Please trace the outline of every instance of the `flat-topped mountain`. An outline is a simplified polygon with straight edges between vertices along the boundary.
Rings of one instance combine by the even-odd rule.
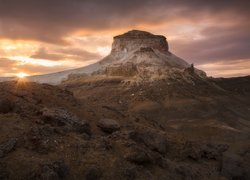
[[[136,30],[132,30],[121,35],[115,36],[110,54],[98,62],[81,68],[45,75],[35,76],[28,77],[28,80],[41,83],[55,84],[59,84],[70,77],[87,76],[96,76],[100,75],[109,76],[117,76],[129,78],[137,82],[142,80],[147,81],[172,78],[171,79],[178,77],[188,79],[190,75],[189,70],[191,67],[192,76],[194,75],[201,78],[205,78],[206,76],[205,72],[199,70],[194,68],[189,63],[178,57],[169,51],[169,46],[166,37],[159,35],[155,35],[148,32]]]
[[[160,35],[154,35],[148,32],[136,30],[133,30],[126,33],[114,37],[114,41],[112,47],[112,53],[126,52],[133,51],[139,48],[151,47],[152,48],[162,51],[167,51],[169,50],[168,46],[168,42],[167,42],[165,37]]]
[[[152,80],[163,79],[175,76],[177,72],[177,74],[184,74],[185,70],[192,66],[182,59],[176,56],[169,51],[169,46],[167,41],[165,37],[160,35],[154,35],[150,33],[143,31],[136,30],[132,30],[124,34],[114,37],[114,41],[112,45],[112,49],[109,55],[99,62],[103,67],[98,71],[100,75],[101,74],[105,74],[109,76],[120,76],[133,77],[136,81],[145,80]],[[201,77],[205,77],[206,76],[204,72],[197,70],[193,70],[197,75]]]

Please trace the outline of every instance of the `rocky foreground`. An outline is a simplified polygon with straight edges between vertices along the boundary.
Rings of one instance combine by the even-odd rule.
[[[249,140],[250,130],[250,85],[250,77],[232,79],[210,79],[206,81],[195,79],[195,84],[184,81],[158,81],[153,83],[136,85],[126,85],[120,78],[100,79],[81,79],[66,82],[59,87],[26,82],[6,82],[0,84],[0,179],[152,179],[250,179],[250,144]]]

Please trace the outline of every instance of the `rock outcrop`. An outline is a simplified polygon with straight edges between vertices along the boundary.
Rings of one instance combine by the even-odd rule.
[[[80,119],[75,115],[63,109],[59,108],[43,108],[41,111],[44,123],[50,124],[54,126],[65,126],[70,128],[68,129],[73,129],[81,133],[83,133],[90,134],[89,125],[85,120],[82,120]]]
[[[5,99],[1,99],[0,102],[0,114],[3,113],[1,114],[6,114],[7,113],[12,112],[12,111],[14,108],[14,103],[10,100],[6,98]]]
[[[116,121],[112,119],[101,119],[100,121],[99,119],[98,126],[101,130],[105,132],[110,133],[114,132],[120,129],[120,124]]]
[[[109,55],[97,63],[100,67],[88,75],[98,75],[115,76],[119,76],[136,81],[151,81],[155,80],[171,78],[172,79],[178,76],[183,79],[187,79],[191,77],[203,78],[207,76],[204,72],[194,68],[194,67],[185,61],[175,55],[169,51],[169,46],[166,37],[159,35],[155,35],[148,32],[136,30],[133,30],[121,35],[119,35],[114,37],[114,40],[112,45],[112,49]],[[86,72],[84,75],[86,76]]]
[[[1,144],[0,145],[0,158],[4,157],[5,155],[12,151],[15,147],[17,142],[16,139],[13,138]]]
[[[112,47],[112,53],[123,53],[121,52],[128,53],[134,51],[140,48],[144,48],[151,47],[151,48],[156,49],[160,51],[167,51],[169,50],[168,46],[168,42],[167,42],[165,37],[160,35],[154,35],[148,32],[136,30],[132,30],[122,35],[119,35],[114,37],[114,41]]]

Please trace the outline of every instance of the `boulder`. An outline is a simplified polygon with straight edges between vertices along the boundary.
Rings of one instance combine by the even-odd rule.
[[[71,113],[64,109],[60,108],[43,108],[41,111],[43,117],[43,121],[54,126],[67,126],[74,129],[79,132],[82,133],[90,134],[89,124],[84,120],[80,119],[79,117],[72,113]]]
[[[0,144],[0,158],[4,157],[4,156],[14,150],[15,147],[17,142],[16,139],[12,138],[7,141]]]
[[[110,119],[103,119],[99,120],[99,121],[97,126],[103,131],[108,133],[112,133],[120,129],[120,125],[116,120]]]
[[[8,180],[9,178],[8,174],[6,170],[6,164],[4,164],[0,162],[0,179],[3,180]]]
[[[127,152],[125,153],[124,158],[128,161],[132,162],[136,164],[140,164],[140,165],[153,163],[153,160],[149,153],[144,149],[140,147],[132,147],[134,148],[129,148]]]
[[[91,165],[93,166],[88,167],[85,173],[85,179],[88,180],[97,180],[101,178],[102,176],[102,171],[100,167],[96,165]]]
[[[229,179],[248,179],[245,176],[244,161],[242,157],[238,155],[234,154],[226,153],[223,155],[221,171],[221,175]]]
[[[221,159],[223,152],[225,152],[229,147],[229,146],[225,144],[205,143],[206,144],[199,143],[187,142],[184,149],[186,150],[183,152],[183,156],[194,160],[206,159],[210,159],[217,160]]]
[[[180,177],[180,179],[184,179],[188,180],[199,179],[197,175],[198,174],[196,170],[191,166],[187,164],[179,164],[181,165],[177,165],[175,168],[175,173],[178,174],[176,175]]]
[[[41,179],[51,180],[58,179],[65,179],[69,173],[69,167],[63,162],[65,161],[59,160],[61,161],[57,161],[47,164],[43,165],[41,174],[38,176],[40,180]]]
[[[13,102],[7,98],[3,98],[5,99],[0,99],[0,113],[4,114],[9,113],[13,111],[14,107],[15,106]]]
[[[135,141],[136,142],[145,144],[148,147],[152,150],[156,151],[160,153],[166,153],[167,147],[167,142],[163,133],[155,132],[156,131],[142,130],[134,130],[136,131],[132,131],[129,135],[129,138]]]
[[[127,167],[123,170],[123,174],[126,179],[129,180],[135,180],[138,172],[139,171],[141,170],[137,167],[139,166],[134,165],[136,166],[131,166]]]
[[[207,144],[203,146],[202,145],[201,151],[202,149],[202,157],[208,159],[212,159],[217,160],[222,157],[223,152],[227,151],[229,147],[228,145],[224,144]]]
[[[29,131],[25,134],[24,139],[25,140],[24,147],[37,153],[44,154],[49,154],[47,153],[51,150],[55,150],[56,148],[57,142],[56,144],[53,138],[53,137],[55,134],[56,133],[55,128],[48,125],[44,125],[46,126],[36,127],[31,127]]]

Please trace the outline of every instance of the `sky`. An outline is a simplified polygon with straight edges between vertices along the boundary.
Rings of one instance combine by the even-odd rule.
[[[85,66],[100,60],[110,52],[113,37],[133,29],[144,30],[156,34],[164,35],[168,40],[171,52],[184,59],[190,63],[194,63],[196,67],[205,71],[209,76],[220,77],[226,77],[250,75],[250,0],[191,0],[104,0],[8,0],[0,0],[0,76],[32,75],[45,74]]]

